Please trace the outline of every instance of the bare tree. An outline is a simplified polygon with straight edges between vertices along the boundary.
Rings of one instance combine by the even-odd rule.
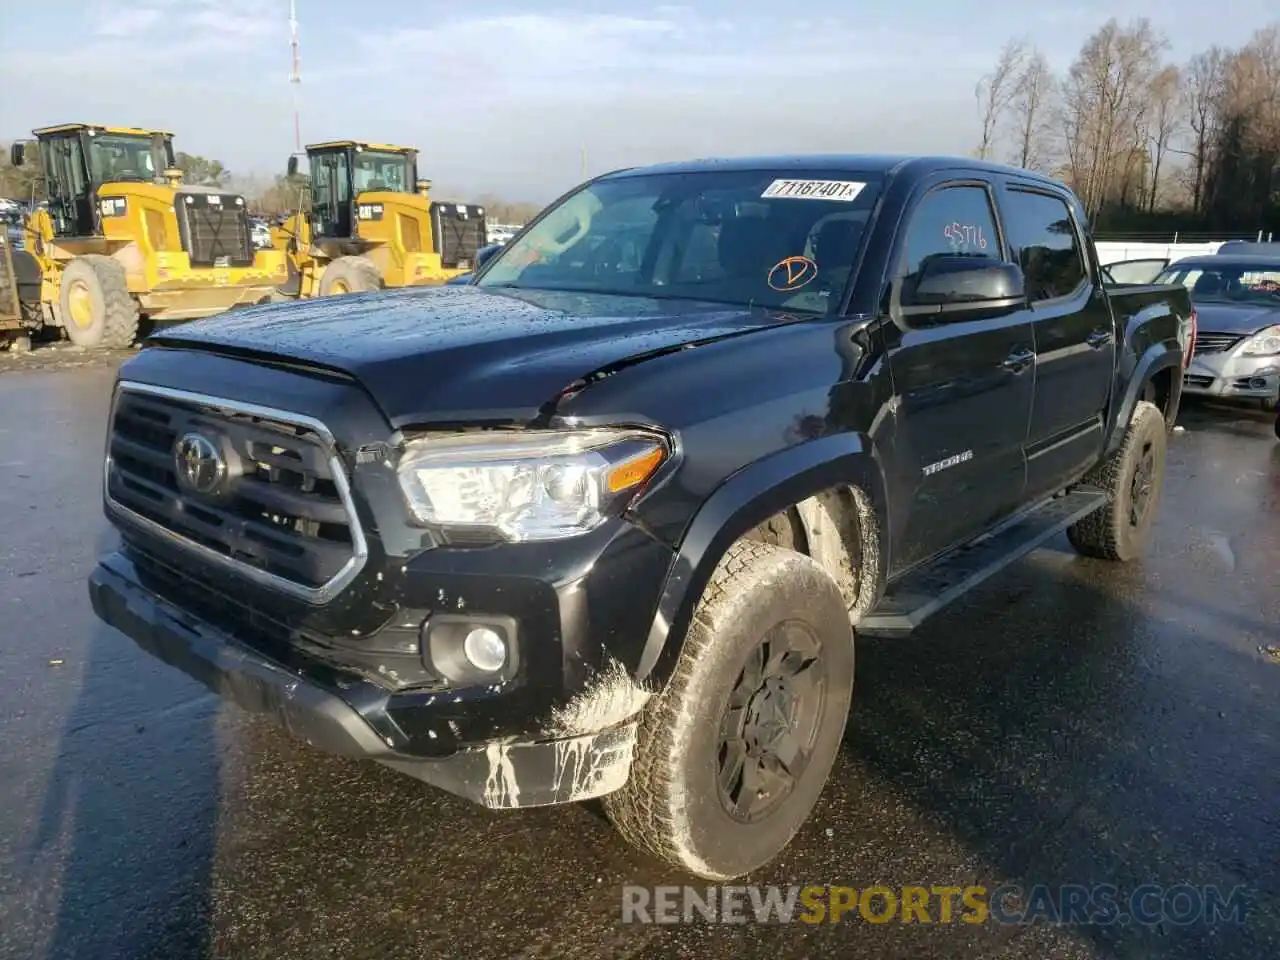
[[[1145,190],[1145,171],[1138,169],[1145,163],[1151,80],[1161,68],[1161,53],[1168,42],[1153,28],[1149,20],[1141,18],[1122,28],[1113,18],[1086,40],[1065,81],[1060,119],[1068,140],[1068,153],[1073,183],[1090,216],[1096,215],[1104,202],[1114,198],[1125,204]]]
[[[1017,120],[1018,146],[1017,161],[1019,166],[1030,169],[1041,167],[1047,161],[1047,119],[1055,86],[1055,81],[1047,61],[1039,51],[1033,49],[1027,57],[1021,71],[1016,78],[1012,100],[1010,105]]]
[[[1222,89],[1217,103],[1217,126],[1207,152],[1202,200],[1209,220],[1213,225],[1256,224],[1273,202],[1272,189],[1280,156],[1280,23],[1257,31],[1244,47],[1223,59]]]
[[[1153,77],[1150,89],[1151,113],[1149,125],[1149,136],[1151,148],[1151,180],[1148,201],[1148,211],[1154,211],[1157,203],[1160,183],[1161,168],[1171,142],[1180,130],[1184,117],[1182,108],[1183,88],[1181,73],[1176,66],[1167,66]]]
[[[1019,38],[1008,42],[1002,49],[994,69],[980,80],[975,89],[975,94],[982,122],[980,142],[976,152],[979,158],[986,159],[991,156],[1000,123],[1010,106],[1016,91],[1017,80],[1027,56],[1027,43]]]
[[[1191,157],[1192,203],[1196,212],[1204,212],[1204,187],[1210,148],[1217,136],[1221,107],[1225,89],[1226,52],[1216,45],[1192,58],[1186,69],[1186,98],[1189,125],[1193,136],[1190,152]]]

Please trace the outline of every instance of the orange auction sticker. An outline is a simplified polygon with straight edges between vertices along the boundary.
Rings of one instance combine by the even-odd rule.
[[[815,261],[803,256],[792,256],[784,259],[773,266],[768,275],[768,283],[772,289],[783,292],[798,289],[812,281],[816,276],[818,267]]]

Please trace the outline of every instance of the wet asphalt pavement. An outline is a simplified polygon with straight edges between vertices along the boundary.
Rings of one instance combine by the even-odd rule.
[[[371,957],[565,958],[1108,957],[1262,958],[1280,956],[1280,661],[1266,649],[1280,643],[1280,451],[1268,419],[1253,411],[1192,406],[1171,441],[1169,472],[1157,535],[1145,563],[1120,567],[1077,559],[1061,537],[934,618],[909,641],[868,640],[859,648],[859,684],[844,751],[817,811],[781,860],[749,882],[905,885],[1115,884],[1124,892],[1149,883],[1248,888],[1244,923],[1137,926],[839,924],[641,926],[620,923],[621,886],[685,881],[623,845],[591,806],[492,814],[381,768],[323,756],[238,712],[95,621],[83,584],[98,551],[112,542],[99,505],[102,436],[113,367],[100,361],[65,370],[45,362],[0,368],[0,959]]]

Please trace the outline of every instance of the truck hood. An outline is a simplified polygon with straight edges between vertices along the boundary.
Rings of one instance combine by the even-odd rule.
[[[363,385],[395,428],[426,423],[532,421],[568,386],[591,374],[645,357],[802,319],[789,313],[703,302],[532,290],[488,290],[468,285],[402,289],[256,307],[165,329],[148,337],[148,345],[204,350],[251,359],[307,364],[349,374]]]
[[[1245,335],[1249,335],[1273,325],[1280,324],[1280,306],[1272,307],[1256,304],[1229,304],[1210,302],[1196,303],[1197,328],[1200,332]]]

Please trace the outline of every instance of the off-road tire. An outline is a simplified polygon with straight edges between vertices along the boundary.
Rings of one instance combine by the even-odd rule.
[[[1068,528],[1067,533],[1071,546],[1083,556],[1127,563],[1140,557],[1145,550],[1158,510],[1165,472],[1168,434],[1160,408],[1147,401],[1139,401],[1136,406],[1121,447],[1084,478],[1083,483],[1101,488],[1109,496],[1106,505]],[[1135,476],[1148,451],[1153,457],[1149,498],[1137,524],[1132,523],[1131,511]]]
[[[790,842],[812,810],[829,775],[843,736],[854,682],[854,643],[848,613],[837,584],[817,563],[799,552],[745,539],[733,545],[718,564],[698,604],[673,675],[665,690],[649,702],[641,716],[636,753],[627,784],[602,799],[606,814],[627,842],[695,875],[712,880],[724,880],[743,875],[774,859]],[[824,691],[814,721],[810,759],[778,806],[753,824],[734,820],[722,804],[717,769],[721,719],[745,662],[773,626],[796,620],[818,644],[818,657],[825,669]]]
[[[122,264],[110,257],[89,253],[71,260],[61,272],[59,300],[60,317],[68,338],[74,344],[89,349],[124,349],[130,347],[137,337],[140,319],[138,303],[128,291],[126,274]],[[80,287],[87,291],[89,306],[88,324],[78,325],[73,316],[70,301],[73,290]]]
[[[380,290],[384,287],[383,279],[376,265],[366,258],[357,256],[344,256],[336,259],[326,266],[321,276],[319,287],[319,296],[339,295],[345,293],[359,293]]]

